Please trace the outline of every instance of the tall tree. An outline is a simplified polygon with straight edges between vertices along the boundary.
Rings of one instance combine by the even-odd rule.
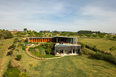
[[[24,32],[27,32],[28,31],[27,28],[24,28]]]

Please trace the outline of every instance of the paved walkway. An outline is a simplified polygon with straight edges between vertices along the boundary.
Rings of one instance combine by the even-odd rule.
[[[29,56],[35,59],[40,60],[44,60],[55,59],[60,58],[65,56],[56,57],[50,58],[43,58],[37,57],[31,54],[28,50],[30,47],[33,47],[37,45],[30,45],[32,46],[28,46],[26,49],[25,53]]]

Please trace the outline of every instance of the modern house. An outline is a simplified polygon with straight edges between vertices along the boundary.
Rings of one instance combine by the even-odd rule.
[[[81,45],[77,44],[77,38],[75,37],[63,37],[59,36],[61,37],[30,37],[28,38],[28,42],[54,42],[55,44],[54,49],[54,53],[56,56],[65,55],[75,55],[79,54],[81,49]]]

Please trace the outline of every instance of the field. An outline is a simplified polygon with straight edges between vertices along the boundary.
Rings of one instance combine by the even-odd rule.
[[[116,46],[116,41],[109,40],[105,39],[99,39],[101,38],[97,39],[93,38],[94,39],[90,38],[79,38],[79,42],[81,42],[88,45],[95,46],[97,46],[95,47],[106,52],[109,52],[115,55],[116,55],[116,51],[111,51],[108,49],[114,46]]]
[[[6,56],[7,52],[9,51],[8,48],[12,43],[13,41],[13,39],[7,39],[9,40],[4,40],[4,46],[0,49],[2,50],[0,56],[1,56],[0,60],[1,58],[0,71],[0,75],[1,73],[0,77],[2,77],[2,75],[5,71],[7,67],[8,62],[11,60],[15,60],[17,54],[18,55],[22,55],[22,57],[21,61],[14,63],[15,64],[19,65],[20,67],[18,68],[22,71],[26,70],[25,71],[28,76],[35,77],[115,77],[116,75],[116,65],[114,65],[108,62],[100,60],[93,59],[88,56],[83,55],[81,56],[67,56],[60,58],[56,59],[44,60],[38,60],[31,57],[25,54],[25,51],[22,50],[21,47],[17,47],[15,48],[20,50],[18,51],[14,50],[12,56]]]

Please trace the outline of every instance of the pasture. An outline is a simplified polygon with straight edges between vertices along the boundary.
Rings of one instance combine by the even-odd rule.
[[[114,41],[102,38],[103,39],[99,38],[79,38],[78,41],[91,46],[97,46],[95,47],[103,51],[112,53],[112,54],[116,55],[116,51],[111,51],[108,49],[114,46],[116,47],[116,41]]]

